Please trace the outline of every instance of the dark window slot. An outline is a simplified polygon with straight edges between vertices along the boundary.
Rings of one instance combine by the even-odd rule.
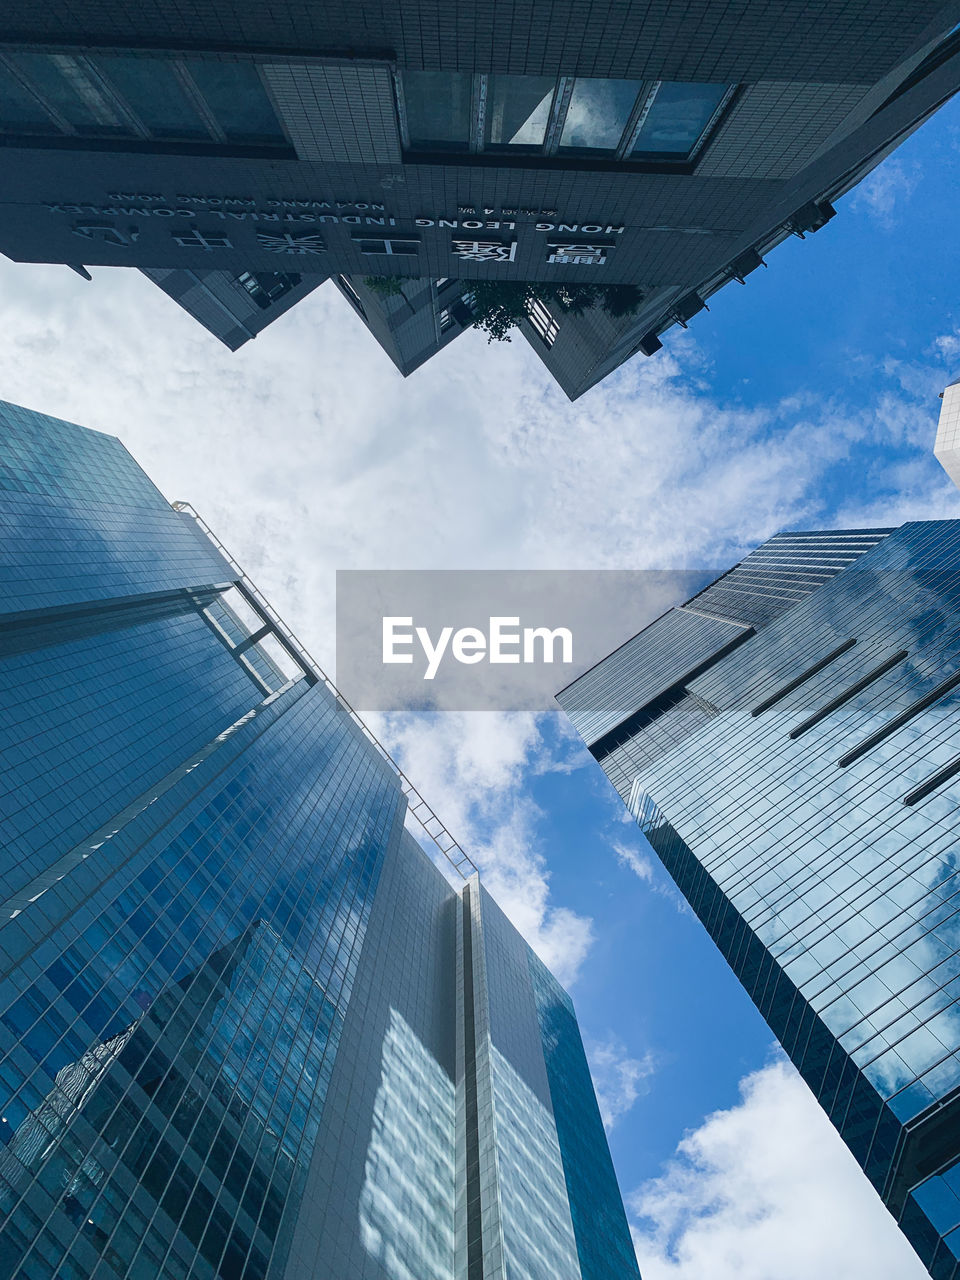
[[[857,643],[856,638],[851,638],[783,686],[755,707],[750,714],[754,717],[758,716],[778,703],[806,681],[814,676]]]
[[[960,670],[933,689],[930,693],[919,699],[866,738],[838,761],[839,767],[846,767],[891,735],[917,715],[960,684]]]
[[[902,650],[891,656],[844,691],[829,701],[793,729],[788,736],[792,739],[796,739],[865,689],[872,683],[901,662],[908,656],[908,651]]]
[[[908,806],[913,806],[949,780],[960,773],[960,755],[905,795],[902,802]]]

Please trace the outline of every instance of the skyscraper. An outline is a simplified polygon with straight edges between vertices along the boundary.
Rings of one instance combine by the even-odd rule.
[[[945,388],[942,394],[942,403],[934,449],[935,455],[952,481],[960,488],[960,378]]]
[[[960,902],[957,824],[960,783],[960,521],[906,524],[900,529],[778,535],[685,605],[663,616],[559,695],[559,700],[639,822],[642,830],[934,1277],[947,1280],[960,1274]]]
[[[189,512],[171,507],[115,439],[9,405],[0,405],[0,748],[4,762],[0,809],[0,1273],[5,1280],[330,1278],[357,1280],[615,1280],[638,1275],[627,1224],[570,1000],[480,886],[469,861],[248,581]],[[453,885],[403,827],[408,808],[423,815],[448,856]]]
[[[414,367],[460,332],[435,282],[514,282],[599,286],[601,301],[579,315],[555,297],[531,301],[521,331],[569,396],[577,397],[634,354],[655,352],[664,331],[689,322],[726,283],[745,280],[785,238],[818,230],[833,216],[833,204],[955,92],[960,82],[959,0],[827,0],[813,7],[805,0],[739,0],[733,6],[559,1],[547,11],[511,0],[492,7],[477,0],[384,3],[251,5],[240,0],[159,0],[135,7],[117,0],[8,0],[0,24],[0,141],[4,142],[5,202],[0,204],[0,251],[19,261],[140,267],[157,276],[200,322],[233,345],[244,331],[224,333],[218,302],[259,281],[259,329],[296,300],[270,301],[287,276],[300,275],[299,291],[342,276],[361,297],[364,279],[415,280],[416,332],[385,337],[396,310],[380,295],[369,298],[364,319],[402,367]],[[626,314],[608,291],[607,286],[637,289]]]

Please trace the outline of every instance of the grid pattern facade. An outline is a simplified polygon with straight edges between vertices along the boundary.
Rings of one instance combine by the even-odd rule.
[[[960,1220],[956,1212],[957,1110],[960,1093],[960,902],[957,898],[956,829],[960,772],[960,522],[930,522],[894,531],[691,681],[687,693],[712,712],[638,768],[629,803],[648,839],[937,1280],[958,1275]]]
[[[118,4],[56,0],[40,15],[19,0],[6,9],[0,32],[0,120],[9,175],[20,196],[0,214],[0,248],[13,259],[238,274],[310,268],[324,276],[489,279],[636,285],[645,297],[634,316],[565,316],[555,343],[533,347],[572,398],[638,351],[656,350],[658,333],[702,310],[703,300],[794,231],[814,230],[831,216],[830,202],[849,188],[957,89],[958,67],[951,30],[960,12],[939,0],[875,3],[839,0],[818,7],[741,0],[735,5],[555,4],[547,20],[520,3],[459,5],[453,14],[435,0],[324,6],[322,17],[293,2],[260,8],[233,0],[198,5],[159,0],[132,13]],[[404,149],[404,76],[480,76],[492,95],[499,77],[542,78],[557,85],[556,102],[578,101],[578,86],[650,85],[730,90],[718,119],[704,122],[704,137],[684,155],[551,151],[535,154],[507,134],[499,151],[484,151],[482,93],[478,91],[457,152]],[[585,252],[554,253],[554,239]],[[170,116],[178,85],[190,91]]]
[[[321,681],[285,677],[229,602],[231,565],[154,489],[115,440],[6,405],[2,417],[5,466],[0,518],[16,527],[0,647],[0,746],[5,756],[0,874],[0,1273],[8,1280],[303,1280],[321,1274],[371,1280],[542,1280],[543,1274],[600,1278],[578,1259],[622,1254],[630,1239],[570,1005],[566,1003],[565,1062],[579,1099],[578,1134],[567,1147],[552,1108],[558,1078],[540,1006],[566,998],[475,880],[459,895],[403,829],[406,806],[396,773]],[[587,1185],[573,1163],[610,1174],[583,1209]],[[57,583],[56,603],[38,608],[46,575]]]
[[[685,604],[661,617],[557,695],[557,699],[624,800],[628,800],[635,775],[718,713],[710,698],[697,693],[697,677],[754,634],[873,548],[890,530],[870,529],[838,532],[816,531],[777,534]]]

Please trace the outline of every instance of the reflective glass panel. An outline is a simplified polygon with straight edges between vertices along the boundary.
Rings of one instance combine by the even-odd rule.
[[[578,78],[575,82],[560,141],[560,151],[591,151],[614,152],[619,144],[643,82],[634,80],[596,79]]]
[[[103,55],[95,59],[96,66],[154,137],[189,140],[210,138],[209,130],[183,89],[170,62],[159,58],[121,55]]]
[[[11,62],[26,75],[29,81],[46,101],[58,112],[83,136],[134,136],[133,131],[104,92],[88,74],[78,60],[66,55],[29,52],[16,52],[8,55]]]
[[[728,86],[665,82],[660,87],[645,120],[631,155],[651,153],[686,156],[696,144],[727,91]]]
[[[36,99],[0,65],[0,130],[13,133],[55,134],[60,132]]]
[[[403,92],[411,148],[418,149],[465,150],[469,147],[473,76],[467,73],[419,71],[403,73]]]
[[[223,62],[212,59],[191,59],[182,60],[201,93],[210,111],[230,142],[252,145],[284,145],[287,141],[255,66],[248,62]]]
[[[491,75],[488,79],[485,146],[494,149],[519,146],[537,148],[543,144],[549,118],[555,83],[553,77]]]

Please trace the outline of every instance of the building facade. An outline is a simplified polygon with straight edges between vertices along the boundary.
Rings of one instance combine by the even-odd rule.
[[[947,386],[942,394],[942,403],[934,449],[935,455],[954,484],[960,487],[960,379]]]
[[[0,206],[0,251],[19,261],[60,262],[82,269],[101,264],[216,277],[226,291],[238,278],[296,274],[316,279],[416,279],[430,326],[444,308],[429,286],[448,279],[635,286],[642,296],[635,311],[618,317],[600,303],[578,317],[554,302],[532,311],[522,330],[569,396],[579,395],[632,355],[656,351],[664,330],[690,321],[726,282],[744,280],[782,239],[821,228],[842,196],[957,89],[960,79],[959,0],[827,0],[812,10],[806,0],[742,0],[725,8],[602,1],[586,10],[565,2],[545,12],[520,4],[417,2],[254,6],[239,0],[142,6],[10,0],[0,21],[0,127],[7,176]]]
[[[558,697],[639,823],[647,838],[935,1278],[960,1276],[960,891],[957,839],[960,773],[960,521],[905,524],[901,529],[778,535],[684,606],[667,613]]]
[[[0,405],[0,750],[5,764],[0,789],[0,1271],[5,1280],[241,1280],[349,1277],[359,1280],[619,1280],[638,1271],[571,1001],[483,890],[464,856],[452,852],[449,879],[404,828],[408,807],[423,804],[244,577],[190,513],[170,506],[115,439],[9,405]]]

